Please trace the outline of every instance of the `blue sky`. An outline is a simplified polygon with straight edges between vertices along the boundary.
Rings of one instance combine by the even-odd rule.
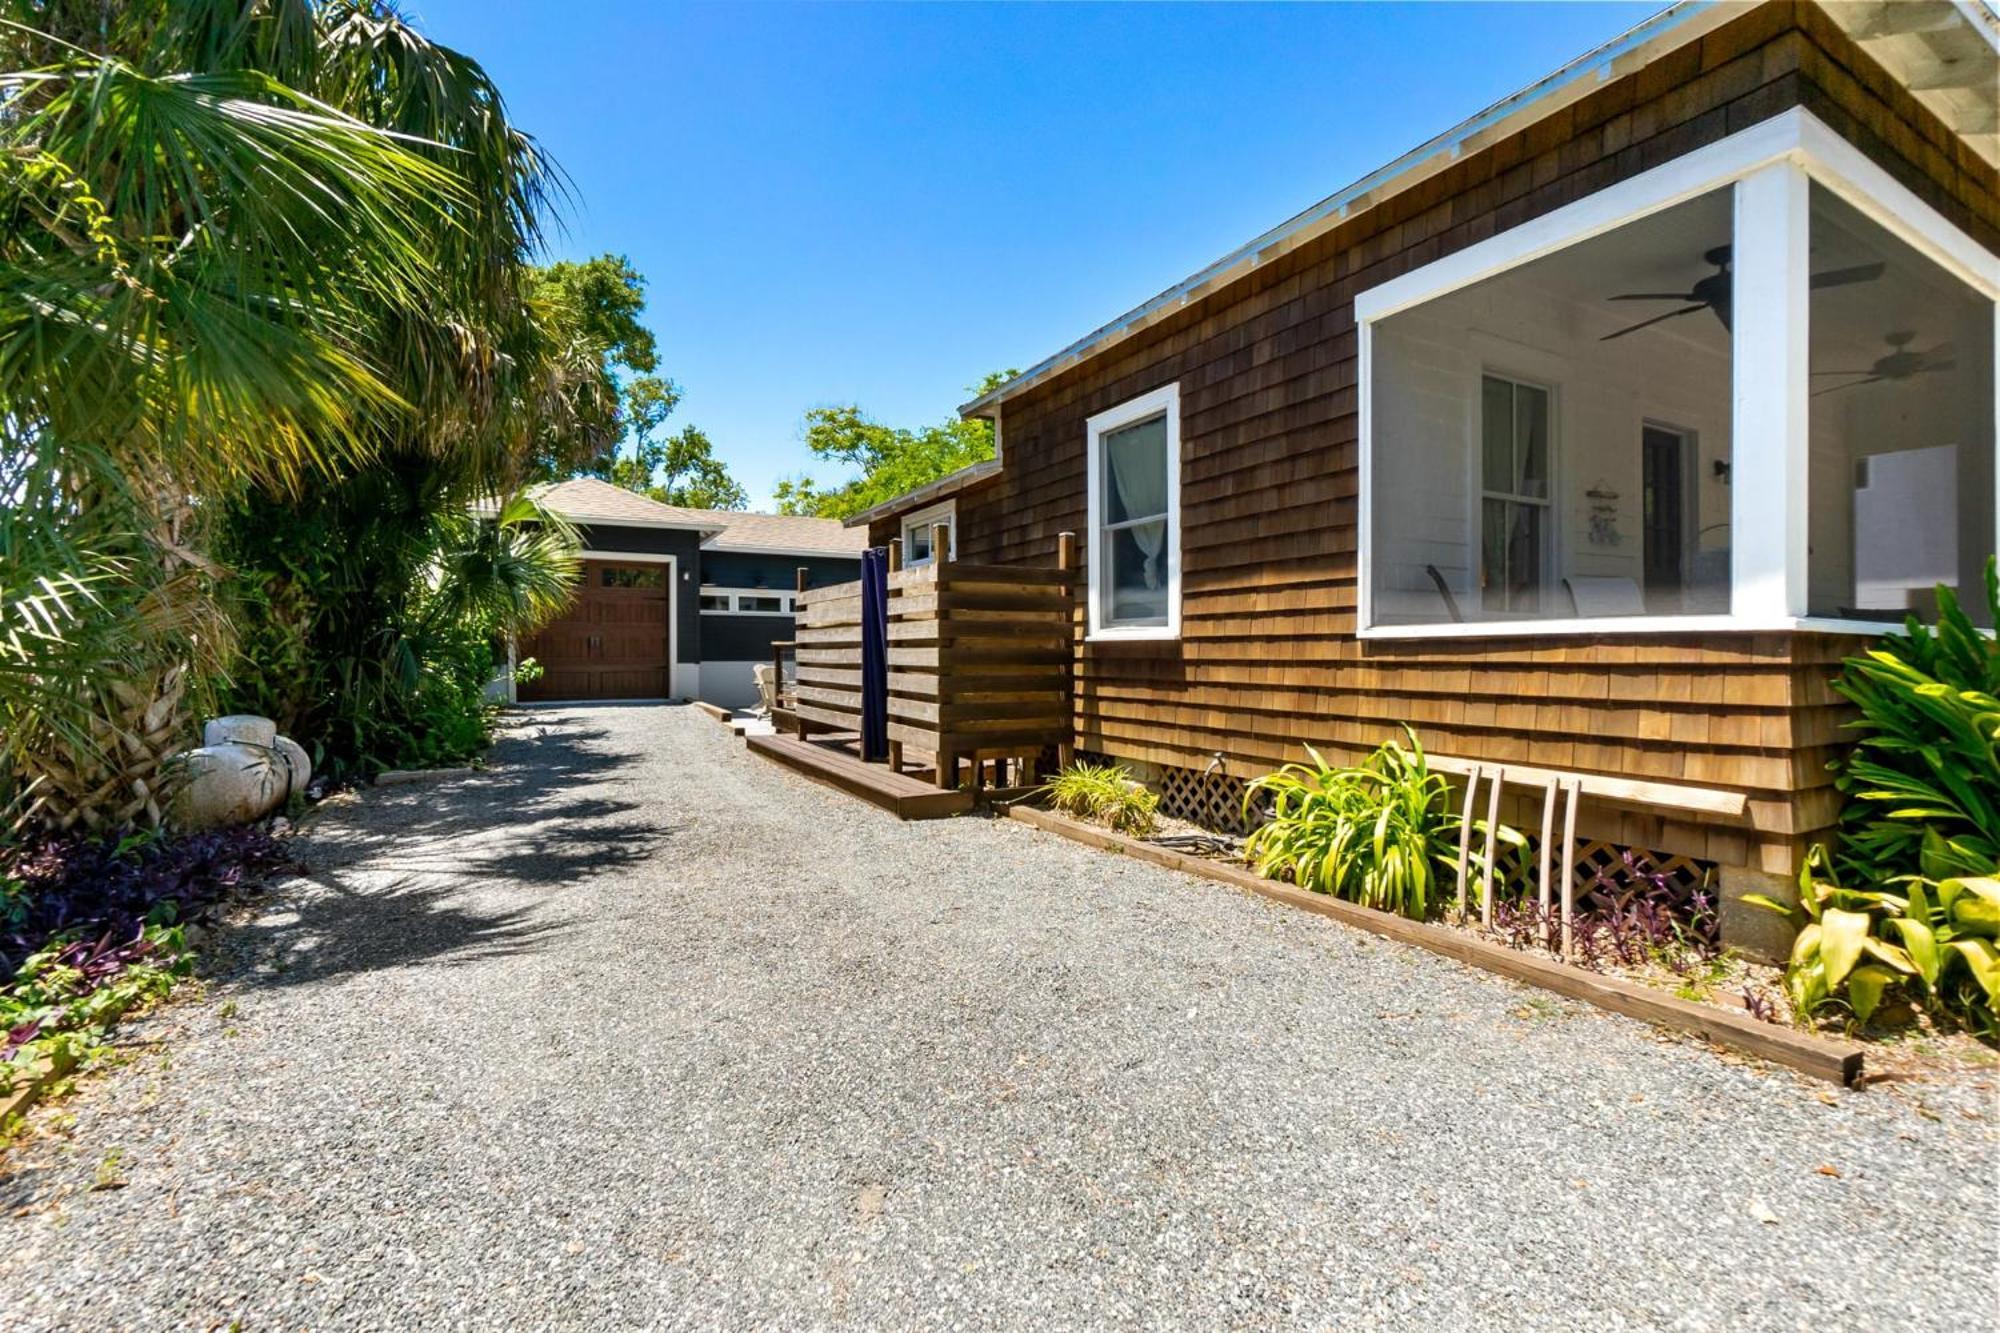
[[[807,470],[801,416],[809,406],[854,400],[881,420],[908,425],[945,418],[986,370],[1030,365],[1297,211],[1655,12],[1658,4],[1355,4],[1316,6],[661,4],[599,0],[408,0],[426,32],[479,58],[499,80],[516,122],[537,136],[572,176],[579,199],[554,249],[562,258],[621,251],[650,279],[648,319],[685,397],[674,424],[700,424],[761,508],[778,478]]]

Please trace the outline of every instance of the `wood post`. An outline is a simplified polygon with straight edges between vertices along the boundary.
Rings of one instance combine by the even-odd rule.
[[[951,529],[948,523],[940,522],[932,525],[932,558],[935,565],[940,569],[949,562],[951,557],[950,536]]]
[[[1067,612],[1066,626],[1073,643],[1075,636],[1075,601],[1076,595],[1074,575],[1077,569],[1077,540],[1075,532],[1063,531],[1057,535],[1057,570],[1071,576],[1063,585],[1064,606]],[[1056,745],[1056,764],[1059,773],[1071,765],[1075,758],[1074,691],[1074,663],[1065,671],[1064,694],[1069,703],[1070,721],[1066,737]]]
[[[1581,794],[1581,783],[1572,777],[1566,784],[1567,794],[1562,851],[1559,860],[1562,870],[1561,895],[1561,933],[1562,957],[1568,961],[1573,955],[1572,916],[1573,912],[1575,833],[1578,806]]]
[[[804,595],[809,589],[809,568],[800,565],[796,568],[795,581],[795,594]]]
[[[1552,778],[1546,786],[1541,827],[1541,838],[1539,864],[1538,893],[1540,942],[1544,948],[1548,947],[1550,939],[1550,917],[1555,826],[1555,815],[1561,779]]]
[[[1460,827],[1457,867],[1457,910],[1461,919],[1465,916],[1468,904],[1467,882],[1472,819],[1477,791],[1483,771],[1480,765],[1474,764],[1467,775]]]
[[[1492,923],[1493,879],[1496,866],[1498,817],[1505,778],[1505,767],[1497,767],[1494,772],[1489,791],[1485,853],[1485,862],[1482,872],[1482,923],[1489,928]]]
[[[893,574],[901,571],[903,567],[903,550],[901,538],[892,538],[887,545],[887,551],[888,571]]]

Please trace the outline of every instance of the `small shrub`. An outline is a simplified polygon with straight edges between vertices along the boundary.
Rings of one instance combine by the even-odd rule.
[[[1815,873],[1829,869],[1823,852],[1816,849],[1800,873],[1800,904],[1796,907],[1759,895],[1746,895],[1746,900],[1786,916],[1801,928],[1786,967],[1785,986],[1795,1012],[1802,1019],[1831,1007],[1846,1007],[1858,1022],[1866,1024],[1890,994],[1899,995],[1932,1012],[1954,1018],[1990,1040],[2000,1037],[1995,1018],[2000,998],[2000,876],[1906,877],[1892,890],[1846,889]],[[1928,866],[1937,870],[1956,862],[1936,832],[1929,835]]]
[[[1455,871],[1459,817],[1450,810],[1450,787],[1442,775],[1431,772],[1414,730],[1404,726],[1407,746],[1391,740],[1356,767],[1330,766],[1309,746],[1310,764],[1292,764],[1252,782],[1244,800],[1247,815],[1262,797],[1270,801],[1269,819],[1246,839],[1243,856],[1263,875],[1289,878],[1302,887],[1416,919],[1428,918],[1443,902],[1441,887]],[[1521,844],[1520,834],[1503,827],[1496,834],[1511,845]]]
[[[517,685],[533,684],[541,679],[545,673],[545,666],[534,657],[530,656],[519,659],[514,668],[513,679]]]
[[[1093,765],[1075,761],[1041,789],[1051,805],[1065,813],[1107,824],[1113,830],[1133,836],[1146,836],[1156,827],[1158,796],[1133,780],[1128,768],[1122,765]]]

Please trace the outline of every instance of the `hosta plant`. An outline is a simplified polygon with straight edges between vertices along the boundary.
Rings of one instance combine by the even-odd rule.
[[[1290,879],[1301,887],[1416,919],[1430,917],[1442,903],[1456,863],[1459,816],[1451,810],[1450,788],[1444,776],[1431,771],[1414,730],[1404,726],[1405,742],[1387,741],[1359,765],[1337,768],[1308,746],[1309,763],[1288,765],[1251,783],[1245,797],[1246,816],[1254,816],[1258,805],[1268,803],[1268,817],[1245,841],[1244,856],[1263,875]],[[1522,842],[1517,832],[1502,828],[1495,833],[1511,846]]]
[[[1785,985],[1796,1014],[1804,1016],[1842,1005],[1861,1023],[1868,1023],[1889,996],[1900,996],[1921,1007],[1953,1017],[1990,1039],[1996,1037],[1996,1008],[2000,1000],[2000,876],[1906,877],[1887,889],[1845,889],[1819,873],[1828,870],[1825,855],[1815,851],[1800,874],[1800,903],[1796,907],[1759,895],[1746,895],[1749,902],[1787,916],[1800,928],[1785,972]],[[1952,864],[1952,853],[1935,833],[1927,840],[1928,862],[1933,870]]]
[[[1116,831],[1135,836],[1144,836],[1154,831],[1159,797],[1133,779],[1129,769],[1122,765],[1096,765],[1074,761],[1040,789],[1050,805],[1063,812],[1107,824]]]

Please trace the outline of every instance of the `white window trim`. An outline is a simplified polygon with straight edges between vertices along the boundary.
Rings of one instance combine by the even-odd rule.
[[[1087,419],[1088,628],[1085,642],[1164,640],[1179,639],[1181,630],[1182,563],[1180,496],[1182,459],[1179,385],[1173,382]],[[1169,552],[1167,617],[1165,625],[1106,625],[1100,579],[1106,557],[1102,549],[1102,435],[1163,413],[1166,427],[1167,473],[1167,548]]]
[[[2000,258],[1992,255],[1807,110],[1796,108],[1358,294],[1359,472],[1356,635],[1364,639],[1482,638],[1631,633],[1802,630],[1879,635],[1885,624],[1807,616],[1807,353],[1809,185],[1819,183],[1995,304],[1996,421],[2000,421]],[[1373,622],[1373,324],[1383,319],[1726,185],[1734,185],[1735,320],[1732,348],[1732,441],[1774,440],[1777,447],[1735,449],[1732,464],[1732,592],[1730,613],[1375,626]],[[1996,486],[1995,523],[2000,531],[2000,486]],[[1774,521],[1768,496],[1784,502]]]
[[[913,560],[910,556],[909,538],[913,531],[929,529],[942,520],[948,527],[947,542],[950,559],[957,559],[957,544],[958,528],[955,497],[916,511],[904,517],[899,530],[903,541],[903,564],[905,568],[916,568],[930,564],[934,556],[927,556],[920,560]]]
[[[699,589],[698,597],[727,596],[732,600],[729,609],[699,607],[699,614],[707,616],[751,616],[775,618],[791,618],[794,613],[790,608],[792,593],[782,589],[710,585],[704,584]],[[738,604],[741,597],[777,597],[787,608],[777,611],[741,610]]]

